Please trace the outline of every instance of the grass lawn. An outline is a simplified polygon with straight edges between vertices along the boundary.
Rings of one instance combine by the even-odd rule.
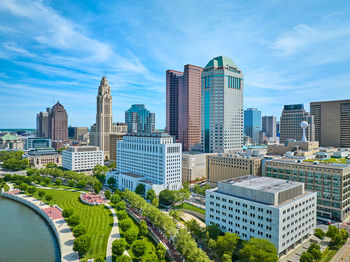
[[[201,214],[205,215],[205,210],[199,208],[194,206],[187,203],[182,203],[181,205],[173,207],[175,208],[173,209],[182,209],[195,211]]]
[[[50,204],[57,204],[61,209],[74,208],[74,214],[80,215],[80,224],[86,227],[88,236],[91,236],[91,250],[87,253],[86,258],[96,258],[100,256],[105,257],[106,253],[107,243],[112,227],[113,223],[113,217],[109,209],[103,205],[99,206],[91,206],[84,204],[80,202],[79,197],[80,193],[62,190],[46,189],[40,189],[53,196],[53,199]],[[37,192],[33,195],[37,198],[40,199],[37,194]]]
[[[323,252],[322,255],[322,260],[321,258],[320,262],[327,262],[331,261],[331,260],[335,254],[336,254],[338,250],[331,249],[330,250],[328,246]]]

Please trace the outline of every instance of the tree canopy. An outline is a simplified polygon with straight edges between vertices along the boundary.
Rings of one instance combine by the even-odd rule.
[[[259,261],[270,262],[277,262],[278,260],[277,250],[275,246],[269,241],[267,239],[263,239],[251,238],[250,240],[245,243],[243,248],[241,249],[239,253],[239,257],[241,262]]]

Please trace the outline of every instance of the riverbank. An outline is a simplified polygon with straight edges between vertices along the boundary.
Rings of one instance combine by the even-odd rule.
[[[77,253],[73,251],[73,247],[74,239],[73,235],[69,227],[64,218],[63,218],[59,209],[50,207],[50,206],[32,197],[22,194],[17,191],[11,190],[12,191],[2,193],[2,196],[16,201],[21,203],[33,209],[45,219],[51,227],[56,237],[58,244],[59,244],[61,261],[78,262],[79,258]]]

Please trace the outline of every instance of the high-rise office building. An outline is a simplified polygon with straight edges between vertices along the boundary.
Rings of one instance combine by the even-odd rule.
[[[37,114],[36,125],[36,137],[41,138],[48,138],[49,136],[48,129],[49,131],[48,124],[48,112],[41,112]]]
[[[315,139],[320,142],[320,146],[345,147],[350,147],[350,100],[338,100],[336,101],[332,101],[314,102],[310,103],[310,113],[314,116],[315,128]]]
[[[201,116],[201,136],[202,152],[217,153],[228,152],[241,149],[243,144],[243,74],[236,64],[229,58],[222,56],[211,59],[204,69],[201,77],[202,81]]]
[[[112,131],[113,120],[112,111],[112,104],[111,87],[110,87],[106,77],[104,76],[100,82],[100,85],[98,89],[97,102],[96,123],[91,127],[90,140],[90,144],[94,146],[98,146],[100,150],[104,151],[104,156],[109,160],[109,144],[110,134]]]
[[[48,128],[49,138],[54,141],[67,141],[68,139],[68,115],[66,111],[63,106],[58,101],[50,110],[49,108],[48,117]]]
[[[300,123],[305,120],[308,124],[306,131],[306,137],[308,141],[315,141],[315,132],[314,117],[310,113],[305,110],[303,104],[295,104],[293,105],[285,105],[280,118],[280,142],[283,143],[288,140],[299,140],[302,138],[303,132],[302,128],[300,128]]]
[[[276,128],[277,128],[276,120],[276,116],[263,116],[262,119],[262,131],[266,133],[264,134],[268,137],[275,138],[277,137],[277,132]]]
[[[179,93],[180,85],[182,85],[183,77],[183,72],[172,70],[167,70],[166,73],[166,127],[165,129],[168,134],[175,137],[177,141],[179,137],[178,133],[179,131]]]
[[[261,112],[256,108],[248,108],[248,109],[244,111],[244,131],[245,135],[251,137],[253,143],[255,142],[259,142],[259,133],[262,129]]]
[[[131,106],[131,108],[125,111],[125,123],[127,124],[128,130],[129,133],[133,133],[142,132],[151,133],[155,132],[155,113],[152,113],[148,110],[146,108],[144,104],[135,104]]]

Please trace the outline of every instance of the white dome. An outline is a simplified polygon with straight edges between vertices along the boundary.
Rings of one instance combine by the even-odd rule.
[[[309,122],[303,121],[300,123],[300,127],[303,128],[307,128],[309,124],[307,123]]]

